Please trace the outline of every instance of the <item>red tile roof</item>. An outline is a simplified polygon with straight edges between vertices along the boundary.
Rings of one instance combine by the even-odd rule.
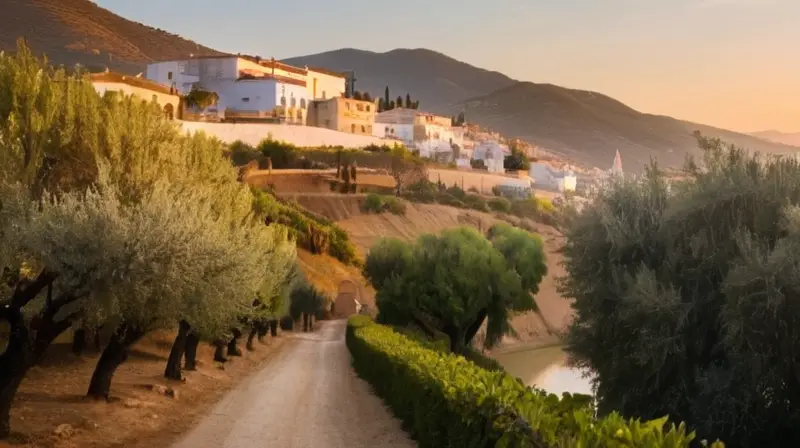
[[[177,92],[169,87],[144,78],[140,78],[115,72],[105,72],[103,73],[95,73],[90,75],[90,81],[96,82],[121,83],[165,94],[180,96]]]

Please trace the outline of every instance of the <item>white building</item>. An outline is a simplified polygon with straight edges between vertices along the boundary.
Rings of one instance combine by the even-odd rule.
[[[535,162],[530,165],[529,175],[533,178],[535,183],[538,188],[553,190],[560,192],[571,191],[575,191],[577,186],[577,177],[571,169],[566,169],[562,171],[554,169],[548,164]]]
[[[420,155],[424,157],[431,157],[444,152],[452,152],[453,145],[463,146],[464,133],[461,127],[452,127],[452,118],[433,115],[412,109],[398,108],[376,114],[373,130],[373,135],[382,138],[394,138],[402,141],[407,147],[420,150]]]
[[[218,93],[219,101],[215,108],[229,117],[256,118],[274,117],[291,123],[305,123],[310,100],[334,98],[344,96],[346,80],[345,75],[317,68],[299,68],[273,60],[263,60],[232,55],[190,58],[184,60],[160,62],[148,65],[147,78],[156,82],[171,86],[184,95],[196,87]]]
[[[472,154],[472,158],[476,160],[483,160],[489,172],[496,173],[505,173],[504,164],[505,157],[510,154],[510,150],[508,146],[492,140],[487,140],[476,145],[473,150]]]
[[[155,101],[163,110],[165,115],[170,119],[179,118],[180,108],[180,96],[175,90],[168,87],[146,79],[136,77],[113,72],[106,72],[104,73],[96,73],[90,75],[90,79],[95,90],[102,96],[109,92],[116,92],[127,96],[134,95],[147,101]]]

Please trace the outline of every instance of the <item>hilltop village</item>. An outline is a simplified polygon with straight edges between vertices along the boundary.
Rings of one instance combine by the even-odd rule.
[[[516,188],[548,190],[558,192],[580,191],[590,180],[606,173],[600,170],[583,171],[586,175],[578,179],[581,170],[550,155],[533,144],[517,140],[512,140],[468,122],[462,113],[453,117],[440,116],[418,109],[425,99],[412,99],[408,94],[395,96],[388,85],[381,96],[357,90],[355,72],[341,73],[317,67],[296,67],[275,60],[243,55],[197,57],[152,63],[137,77],[110,72],[92,74],[92,80],[98,92],[120,91],[158,101],[167,117],[187,123],[187,129],[201,129],[226,141],[244,140],[242,128],[220,127],[213,124],[262,124],[253,136],[253,126],[248,127],[253,143],[270,135],[300,146],[333,146],[402,145],[418,153],[422,157],[458,170],[476,170],[510,177],[505,183]],[[322,140],[308,137],[314,130],[302,131],[303,127],[331,130]],[[513,154],[519,154],[521,159],[533,161],[520,166],[508,166],[507,159]],[[622,172],[621,161],[618,153],[611,171]],[[290,132],[279,132],[291,127]]]

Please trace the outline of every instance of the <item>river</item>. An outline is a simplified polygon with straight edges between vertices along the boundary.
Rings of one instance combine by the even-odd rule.
[[[581,371],[567,366],[567,355],[560,346],[551,346],[551,347],[515,350],[497,354],[493,356],[509,373],[520,378],[528,385],[543,389],[548,392],[560,395],[564,392],[587,394],[592,395],[590,380],[584,377]]]

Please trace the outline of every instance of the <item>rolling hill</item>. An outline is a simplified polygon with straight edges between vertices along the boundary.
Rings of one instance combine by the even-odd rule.
[[[357,90],[383,95],[384,87],[389,85],[391,97],[408,94],[421,101],[421,109],[442,114],[454,114],[464,109],[469,121],[500,131],[506,136],[522,138],[579,163],[606,168],[610,165],[615,151],[620,150],[626,170],[636,171],[653,156],[671,167],[683,162],[685,153],[696,147],[691,133],[696,130],[754,150],[770,152],[794,152],[800,149],[782,143],[800,144],[796,136],[746,135],[666,117],[640,113],[609,97],[598,93],[563,88],[554,85],[519,82],[500,73],[476,67],[431,50],[421,49],[398,49],[382,53],[352,49],[343,49],[288,59],[283,61],[295,65],[319,66],[338,71],[355,70]],[[168,32],[125,19],[87,0],[2,0],[0,19],[0,50],[14,50],[17,37],[24,37],[36,53],[46,53],[53,63],[71,65],[78,63],[93,69],[109,68],[133,74],[143,71],[148,62],[198,55],[213,55],[222,53]]]
[[[356,89],[380,96],[388,84],[391,98],[408,93],[421,101],[420,109],[436,113],[452,115],[464,110],[468,121],[500,132],[507,137],[524,139],[579,164],[609,168],[618,149],[627,171],[639,172],[652,156],[667,166],[681,166],[687,152],[696,153],[696,142],[691,133],[697,131],[755,151],[778,153],[800,151],[782,143],[668,117],[641,113],[614,99],[600,93],[569,89],[555,85],[516,81],[500,73],[479,68],[430,50],[420,49],[400,49],[382,53],[350,49],[344,49],[283,60],[288,64],[318,66],[342,71],[355,70]]]
[[[198,55],[212,55],[221,53],[171,33],[122,18],[88,0],[2,0],[0,19],[0,50],[14,50],[17,38],[23,37],[36,54],[45,53],[53,63],[72,66],[78,63],[90,68],[99,69],[107,66],[112,69],[134,74],[144,70],[148,62]]]
[[[389,86],[391,99],[411,93],[412,98],[421,100],[421,109],[444,114],[452,105],[472,97],[485,94],[515,84],[516,81],[500,73],[475,67],[437,52],[425,49],[397,49],[383,53],[352,49],[341,49],[322,53],[282,60],[286,63],[299,66],[317,66],[339,71],[355,71],[356,83],[356,90],[368,92],[375,97],[384,95],[385,86]]]
[[[772,130],[767,131],[763,131],[753,133],[751,134],[759,138],[771,141],[800,147],[800,132],[794,133],[786,133],[778,131]]]

